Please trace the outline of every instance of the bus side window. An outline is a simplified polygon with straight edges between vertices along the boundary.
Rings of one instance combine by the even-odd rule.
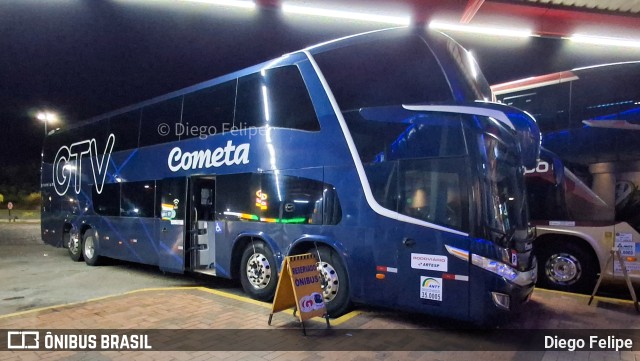
[[[108,119],[105,118],[70,130],[66,134],[66,138],[73,137],[73,141],[66,141],[66,146],[71,146],[71,144],[82,140],[88,140],[95,139],[96,143],[96,155],[103,155],[109,134]]]
[[[236,86],[236,80],[232,80],[212,87],[207,88],[185,95],[182,117],[182,125],[190,131],[181,135],[181,139],[196,137],[204,138],[222,132],[231,128],[233,120]]]
[[[272,113],[271,126],[285,128],[312,131],[320,131],[320,126],[307,89],[299,71],[296,66],[286,66],[272,69],[266,71],[266,86],[270,97],[269,101],[270,109]]]
[[[261,174],[239,173],[240,174],[222,175],[216,177],[216,193],[214,197],[216,213],[216,220],[239,221],[259,221],[260,207],[259,203],[262,202],[261,181]]]
[[[307,89],[299,71],[296,66],[284,66],[255,73],[238,79],[238,91],[236,109],[236,115],[234,123],[237,127],[258,127],[267,126],[310,131],[317,131],[321,129]]]
[[[264,104],[262,92],[262,81],[260,73],[256,73],[238,79],[238,84],[234,123],[235,127],[260,127],[267,124],[269,115],[264,112],[269,108]],[[268,99],[268,94],[265,89],[266,98]]]
[[[103,216],[120,216],[120,183],[111,183],[109,184],[104,184],[103,188],[101,193],[97,193],[96,189],[92,185],[92,192],[93,208],[96,213]]]
[[[323,224],[328,225],[334,225],[338,224],[341,220],[342,215],[341,206],[339,200],[338,195],[334,187],[328,184],[325,184],[325,188],[323,194],[323,210],[322,214],[323,218]]]
[[[186,184],[186,179],[181,177],[176,178],[166,178],[156,182],[155,203],[155,215],[163,220],[184,220],[185,208]]]
[[[314,216],[317,203],[322,201],[323,193],[323,182],[316,180],[302,177],[282,175],[278,176],[267,173],[262,174],[262,192],[270,198],[264,200],[269,200],[268,207],[262,210],[262,218],[269,219],[275,218],[281,220],[282,223],[297,224],[322,224],[321,213],[318,218]]]
[[[468,202],[465,198],[464,190],[466,182],[464,178],[466,164],[463,157],[449,157],[438,159],[424,159],[408,161],[400,161],[400,203],[399,212],[414,218],[458,229],[465,229],[468,222]]]
[[[181,128],[180,118],[182,107],[182,97],[176,97],[147,106],[142,109],[142,114],[139,146],[142,147],[157,144],[175,141],[179,140],[179,136]],[[169,128],[163,129],[166,125]]]
[[[214,196],[215,186],[212,182],[208,187],[203,186],[200,190],[199,200],[201,200],[197,206],[200,213],[200,219],[207,221],[213,221],[215,214],[213,213],[214,207]]]
[[[130,182],[122,183],[120,206],[120,216],[127,217],[154,217],[154,199],[155,187],[153,181],[143,181],[141,182]]]
[[[113,150],[115,152],[125,150],[133,149],[138,147],[138,142],[140,122],[140,117],[141,113],[140,108],[126,113],[115,116],[109,119],[109,133],[115,135],[115,140]],[[98,146],[99,153],[103,147]],[[106,138],[100,142],[105,142]]]

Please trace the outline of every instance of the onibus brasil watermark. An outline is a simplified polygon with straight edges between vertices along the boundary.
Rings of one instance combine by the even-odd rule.
[[[2,330],[6,336],[0,336],[0,351],[59,351],[116,351],[120,350],[153,351],[254,351],[280,350],[284,351],[307,350],[311,347],[317,350],[366,351],[422,351],[431,350],[472,351],[476,350],[493,351],[521,350],[526,351],[637,351],[637,346],[640,342],[640,329],[570,329],[566,330],[522,329],[449,330],[435,329],[335,329],[328,333],[321,333],[310,339],[302,336],[298,329],[269,329],[60,329]],[[349,337],[349,342],[340,342],[347,333]],[[416,342],[405,342],[409,338]]]
[[[144,334],[105,334],[80,332],[71,334],[67,333],[62,334],[49,331],[7,331],[7,349],[12,350],[153,350],[149,342],[149,336]]]

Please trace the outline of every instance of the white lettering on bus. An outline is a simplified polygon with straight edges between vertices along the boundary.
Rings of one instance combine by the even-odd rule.
[[[101,193],[102,191],[112,150],[115,142],[115,134],[110,134],[107,140],[104,151],[100,160],[98,158],[97,143],[95,139],[85,140],[71,144],[71,146],[62,146],[56,154],[53,164],[53,182],[56,192],[60,195],[66,194],[73,178],[74,182],[74,190],[76,194],[80,194],[82,178],[82,158],[88,154],[91,162],[93,178],[97,193]]]
[[[170,151],[167,162],[169,168],[172,172],[176,172],[180,170],[198,169],[215,167],[219,167],[223,165],[236,165],[249,163],[249,154],[250,144],[246,143],[236,146],[229,140],[225,146],[216,148],[212,151],[208,149],[191,152],[183,152],[179,147],[175,147]]]
[[[525,174],[528,174],[536,172],[539,173],[545,173],[549,171],[550,170],[550,166],[548,162],[544,161],[539,161],[536,168],[532,169],[525,169]]]

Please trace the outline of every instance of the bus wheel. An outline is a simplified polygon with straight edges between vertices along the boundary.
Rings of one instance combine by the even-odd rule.
[[[100,257],[97,252],[97,238],[95,233],[96,232],[90,229],[84,232],[83,237],[82,246],[84,259],[87,265],[94,266],[99,265]]]
[[[328,248],[324,247],[320,247],[316,250],[319,261],[317,264],[321,277],[323,294],[328,314],[332,317],[337,317],[347,312],[350,306],[349,285],[346,270],[340,258],[335,252]]]
[[[563,243],[561,244],[543,245],[538,252],[538,270],[539,274],[538,285],[542,287],[547,288],[571,292],[588,293],[592,291],[597,279],[597,272],[598,264],[597,259],[582,247],[571,243]]]
[[[70,258],[75,262],[83,261],[82,245],[78,233],[72,232],[67,232],[65,235],[66,244]]]
[[[240,278],[242,286],[245,292],[251,297],[258,300],[267,301],[273,298],[277,284],[277,270],[275,257],[269,247],[263,241],[252,241],[246,247],[242,255],[241,262]]]

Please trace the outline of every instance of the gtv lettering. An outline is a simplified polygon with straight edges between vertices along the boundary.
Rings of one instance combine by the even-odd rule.
[[[216,148],[213,151],[208,149],[191,152],[183,152],[181,148],[175,147],[170,151],[167,162],[169,168],[172,172],[176,172],[180,170],[198,169],[215,167],[219,167],[223,165],[236,165],[249,163],[249,154],[250,144],[246,143],[235,146],[230,139],[225,146]]]
[[[95,139],[81,141],[72,144],[68,147],[63,145],[56,154],[53,165],[53,179],[54,187],[58,195],[65,195],[73,179],[75,193],[80,194],[82,178],[82,158],[88,155],[90,159],[94,183],[98,195],[102,192],[108,165],[115,141],[115,134],[110,134],[107,140],[102,156],[98,159],[97,143]]]

